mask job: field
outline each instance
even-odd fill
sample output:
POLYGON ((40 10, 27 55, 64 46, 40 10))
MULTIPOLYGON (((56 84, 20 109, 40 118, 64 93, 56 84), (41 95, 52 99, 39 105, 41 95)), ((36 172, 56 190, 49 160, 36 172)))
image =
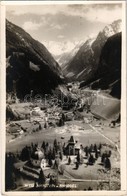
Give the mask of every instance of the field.
MULTIPOLYGON (((74 161, 76 157, 75 156, 71 156, 72 163, 68 166, 68 159, 65 155, 62 160, 61 165, 64 172, 63 175, 59 175, 59 182, 63 185, 66 181, 66 184, 71 184, 71 185, 75 184, 75 188, 72 190, 87 190, 91 184, 92 189, 96 190, 100 189, 107 190, 109 189, 114 190, 118 190, 120 187, 120 126, 117 125, 113 128, 109 126, 110 120, 100 120, 95 118, 90 122, 86 122, 86 119, 89 119, 93 115, 82 112, 80 114, 84 115, 85 119, 66 121, 64 125, 60 127, 56 125, 54 126, 49 126, 48 128, 44 128, 44 120, 32 121, 27 119, 8 122, 7 124, 6 141, 6 152, 11 152, 15 153, 20 152, 26 146, 33 144, 38 144, 38 147, 42 145, 43 141, 48 142, 51 147, 55 139, 62 144, 67 143, 72 135, 76 141, 84 147, 96 144, 97 145, 102 144, 102 152, 110 150, 113 152, 110 158, 112 167, 111 172, 105 172, 103 165, 101 163, 101 157, 98 158, 93 166, 87 165, 87 158, 84 157, 83 163, 79 166, 78 170, 75 169, 75 165, 74 161), (20 133, 16 131, 21 128, 26 131, 20 133), (41 129, 36 129, 38 126, 38 122, 41 126, 41 129), (112 185, 113 182, 116 185, 112 185), (113 180, 110 182, 111 178, 113 180)), ((57 171, 50 168, 47 168, 44 172, 45 176, 52 172, 57 174, 57 171)), ((31 180, 24 178, 23 177, 23 181, 27 184, 31 183, 31 180)), ((18 164, 21 166, 23 164, 22 162, 18 164)))
MULTIPOLYGON (((104 136, 105 136, 112 140, 113 142, 117 144, 119 143, 120 133, 120 127, 111 128, 107 125, 109 124, 105 122, 105 125, 101 126, 101 128, 99 127, 97 127, 99 123, 98 121, 93 121, 92 124, 86 124, 81 121, 69 121, 64 125, 66 126, 53 128, 52 127, 47 129, 43 129, 37 132, 31 132, 25 133, 19 137, 18 137, 11 141, 12 140, 8 140, 12 137, 10 134, 7 134, 6 142, 7 146, 7 151, 15 152, 15 151, 19 150, 26 145, 32 144, 31 143, 31 142, 40 144, 45 140, 50 143, 53 143, 54 139, 56 138, 62 142, 67 142, 72 134, 76 140, 77 140, 85 146, 86 145, 97 143, 97 144, 102 143, 112 144, 111 143, 108 139, 107 140, 104 136), (95 127, 101 134, 104 134, 105 135, 103 136, 98 133, 91 127, 95 127), (64 139, 61 139, 61 137, 64 137, 64 139)), ((33 125, 30 123, 26 121, 22 121, 24 122, 20 122, 20 124, 24 124, 25 127, 33 128, 33 125)), ((35 125, 34 125, 35 127, 37 126, 35 125)))

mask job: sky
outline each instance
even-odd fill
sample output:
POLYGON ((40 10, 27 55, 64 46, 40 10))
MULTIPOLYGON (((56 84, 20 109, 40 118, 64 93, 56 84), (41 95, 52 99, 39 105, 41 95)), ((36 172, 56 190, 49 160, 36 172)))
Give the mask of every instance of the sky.
POLYGON ((79 42, 87 40, 88 38, 95 37, 101 29, 102 30, 107 24, 111 24, 114 21, 118 19, 122 19, 122 6, 120 3, 110 4, 58 4, 50 5, 52 4, 46 5, 18 5, 14 6, 10 5, 6 6, 6 18, 13 23, 19 26, 29 33, 33 38, 39 41, 44 44, 47 48, 54 56, 59 55, 65 52, 72 50, 79 42))

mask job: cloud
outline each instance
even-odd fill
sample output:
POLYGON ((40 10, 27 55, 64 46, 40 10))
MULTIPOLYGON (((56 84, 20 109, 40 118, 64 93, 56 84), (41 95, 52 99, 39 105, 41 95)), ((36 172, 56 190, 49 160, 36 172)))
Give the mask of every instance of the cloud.
POLYGON ((41 26, 43 24, 39 23, 38 23, 30 21, 28 21, 24 22, 25 23, 21 26, 27 31, 29 30, 33 31, 34 29, 34 31, 38 30, 41 26))
POLYGON ((66 36, 62 35, 58 35, 59 40, 60 39, 62 39, 66 36))
POLYGON ((95 3, 97 4, 75 4, 69 5, 65 4, 47 5, 37 5, 31 6, 33 5, 19 6, 7 6, 7 11, 13 13, 13 15, 17 15, 32 14, 44 16, 44 15, 48 14, 52 15, 61 14, 69 16, 80 16, 92 22, 97 22, 109 23, 113 21, 114 20, 123 18, 122 17, 122 11, 121 6, 122 4, 118 3, 120 4, 114 3, 115 4, 108 3, 104 4, 99 4, 95 3))
POLYGON ((44 26, 46 26, 49 22, 50 24, 49 18, 45 16, 42 16, 40 19, 43 27, 44 26))
POLYGON ((47 27, 48 29, 55 30, 62 30, 66 25, 67 24, 61 23, 59 22, 56 16, 54 16, 54 17, 49 14, 45 14, 47 15, 43 15, 40 19, 40 21, 43 27, 47 27))
POLYGON ((73 15, 76 16, 81 16, 81 18, 85 18, 87 20, 91 22, 97 22, 106 23, 110 23, 114 21, 114 20, 121 19, 122 17, 122 5, 121 3, 117 4, 111 4, 105 3, 107 4, 100 4, 78 5, 69 5, 69 8, 71 8, 71 14, 73 11, 73 15))
POLYGON ((65 13, 67 8, 67 5, 22 5, 18 6, 19 5, 15 6, 7 6, 7 11, 10 11, 14 13, 12 14, 19 16, 17 15, 31 14, 42 15, 49 14, 54 15, 58 13, 63 13, 61 12, 65 13))
POLYGON ((122 12, 121 8, 117 7, 117 9, 114 9, 114 10, 102 8, 103 9, 97 8, 98 9, 93 8, 90 8, 88 12, 85 14, 85 18, 90 21, 92 22, 96 22, 109 23, 113 22, 114 20, 121 19, 122 17, 122 12))
POLYGON ((51 24, 50 25, 50 29, 54 29, 61 30, 63 27, 62 26, 58 24, 53 23, 51 24))
MULTIPOLYGON (((111 24, 115 20, 122 18, 122 10, 121 6, 116 3, 113 4, 109 3, 104 4, 98 3, 94 3, 87 2, 87 4, 57 4, 54 5, 50 4, 46 5, 46 4, 41 5, 17 6, 6 6, 7 10, 6 15, 8 19, 15 24, 22 27, 36 39, 38 40, 55 41, 54 43, 49 43, 49 47, 53 53, 61 53, 62 48, 65 51, 62 44, 60 48, 61 43, 66 40, 70 41, 74 43, 75 40, 85 39, 91 37, 93 37, 93 33, 96 34, 104 28, 107 24, 111 24), (61 42, 60 44, 55 42, 61 42), (37 32, 38 28, 40 30, 37 32)), ((72 48, 73 44, 70 43, 70 46, 67 48, 72 48)))

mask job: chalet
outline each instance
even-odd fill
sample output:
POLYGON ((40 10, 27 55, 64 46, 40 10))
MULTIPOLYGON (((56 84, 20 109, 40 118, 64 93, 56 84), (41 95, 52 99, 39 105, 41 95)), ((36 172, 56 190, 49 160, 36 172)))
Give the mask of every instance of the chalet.
POLYGON ((43 158, 41 161, 41 165, 39 166, 43 169, 46 168, 47 164, 46 159, 43 158))
POLYGON ((32 168, 40 168, 41 162, 41 160, 37 159, 32 159, 30 160, 32 168))

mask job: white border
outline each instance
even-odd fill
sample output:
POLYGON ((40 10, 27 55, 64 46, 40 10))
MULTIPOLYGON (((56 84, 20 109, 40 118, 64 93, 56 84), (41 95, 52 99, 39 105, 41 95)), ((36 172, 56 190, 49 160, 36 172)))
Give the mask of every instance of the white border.
POLYGON ((125 6, 123 8, 123 15, 122 30, 122 73, 121 71, 122 75, 121 86, 122 84, 121 93, 121 112, 122 116, 121 121, 121 129, 120 140, 121 158, 121 183, 122 181, 121 188, 122 190, 126 190, 127 186, 127 142, 126 123, 127 118, 126 113, 127 96, 126 91, 127 87, 127 83, 126 76, 127 78, 126 61, 126 28, 126 3, 125 6), (124 180, 125 178, 125 182, 124 180))
POLYGON ((98 1, 94 0, 96 1, 2 1, 1 4, 4 5, 47 5, 51 4, 49 5, 54 4, 114 4, 121 3, 125 3, 125 1, 120 1, 122 0, 116 1, 118 0, 111 1, 109 0, 105 1, 101 0, 103 1, 98 1))
POLYGON ((5 147, 6 141, 5 132, 6 134, 5 129, 6 127, 5 122, 6 116, 5 118, 6 106, 6 79, 5 81, 6 75, 5 76, 6 72, 5 59, 6 54, 5 41, 5 6, 0 6, 0 22, 1 26, 0 31, 0 48, 1 46, 0 53, 0 122, 1 140, 1 158, 2 162, 1 173, 0 179, 2 183, 1 187, 2 189, 2 193, 4 193, 3 191, 5 178, 5 174, 4 170, 5 166, 5 147))
POLYGON ((127 158, 126 141, 127 137, 126 130, 126 80, 126 48, 126 22, 126 2, 124 1, 3 1, 2 0, 0 9, 1 13, 0 17, 1 21, 0 38, 1 43, 0 46, 1 51, 0 58, 0 64, 1 62, 0 69, 0 122, 0 126, 2 133, 1 132, 2 138, 1 142, 2 144, 2 173, 1 177, 2 183, 2 194, 5 195, 53 195, 76 195, 74 196, 80 195, 84 196, 85 195, 104 195, 102 196, 113 195, 115 196, 120 195, 127 195, 127 158), (112 4, 121 3, 123 6, 123 12, 122 23, 123 25, 122 30, 123 28, 122 35, 122 89, 121 110, 121 132, 120 136, 121 154, 121 191, 69 191, 61 192, 63 191, 53 192, 27 192, 23 191, 19 192, 5 192, 4 190, 5 180, 5 174, 4 170, 5 166, 5 150, 6 140, 5 133, 6 135, 5 129, 6 125, 5 124, 5 116, 6 102, 5 104, 6 96, 6 83, 5 76, 6 72, 5 67, 5 53, 6 55, 5 48, 6 50, 5 41, 5 11, 6 5, 35 5, 68 4, 106 4, 104 3, 112 4))

